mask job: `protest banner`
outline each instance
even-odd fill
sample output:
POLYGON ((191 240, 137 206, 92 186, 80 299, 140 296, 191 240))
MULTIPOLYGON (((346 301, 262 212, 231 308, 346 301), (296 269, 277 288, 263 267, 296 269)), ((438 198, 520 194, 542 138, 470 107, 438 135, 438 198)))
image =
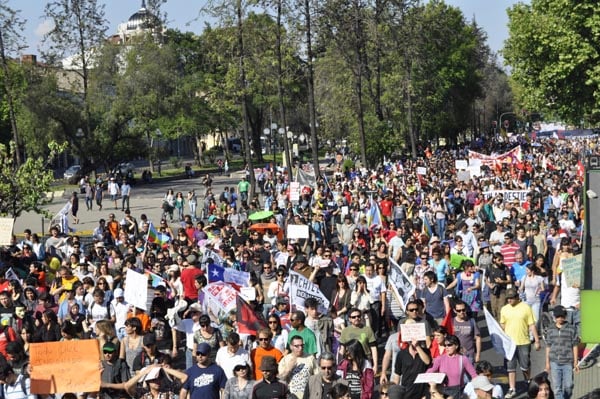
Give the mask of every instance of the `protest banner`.
POLYGON ((238 294, 236 290, 228 284, 221 282, 209 283, 202 291, 205 293, 204 299, 207 306, 212 312, 215 315, 219 315, 228 312, 236 307, 236 298, 238 294))
POLYGON ((527 190, 495 190, 493 191, 487 191, 482 193, 485 199, 487 200, 500 194, 502 195, 504 201, 510 202, 514 200, 514 199, 518 199, 521 203, 526 201, 526 195, 530 192, 527 190))
POLYGON ((296 308, 294 309, 304 311, 304 301, 308 298, 314 298, 318 300, 320 304, 319 311, 323 313, 328 313, 330 302, 320 290, 318 286, 302 275, 293 271, 289 271, 290 303, 296 308))
POLYGON ((100 355, 98 342, 95 338, 86 340, 71 340, 56 342, 30 343, 31 389, 31 393, 42 395, 69 392, 95 392, 99 391, 101 378, 98 360, 100 355))
POLYGON ((426 327, 424 323, 404 323, 400 325, 401 333, 401 337, 403 342, 411 342, 414 340, 421 341, 425 341, 427 336, 426 333, 426 327))
POLYGON ((471 165, 473 160, 477 160, 482 163, 479 165, 493 166, 497 164, 515 164, 521 161, 522 156, 521 147, 517 146, 511 150, 505 153, 496 155, 488 155, 480 153, 473 151, 469 151, 469 162, 471 165))
POLYGON ((309 226, 307 225, 300 225, 288 224, 287 229, 287 238, 290 239, 305 239, 309 237, 309 226))
POLYGON ((485 320, 487 324, 491 342, 496 352, 501 355, 507 360, 511 360, 514 355, 516 348, 516 346, 513 340, 505 334, 501 327, 488 310, 484 307, 485 320))
POLYGON ((569 287, 578 287, 581 285, 582 263, 582 254, 567 258, 565 258, 560 260, 560 269, 561 269, 567 285, 569 287))
POLYGON ((127 303, 143 310, 147 310, 148 292, 148 277, 144 274, 139 273, 131 269, 127 269, 125 289, 124 292, 124 298, 127 303))
POLYGON ((0 218, 0 245, 10 245, 13 232, 14 220, 13 218, 0 218))
POLYGON ((391 258, 389 258, 390 268, 389 284, 397 297, 401 298, 402 302, 401 306, 403 310, 409 301, 411 297, 414 293, 416 288, 412 281, 409 277, 395 261, 391 258))

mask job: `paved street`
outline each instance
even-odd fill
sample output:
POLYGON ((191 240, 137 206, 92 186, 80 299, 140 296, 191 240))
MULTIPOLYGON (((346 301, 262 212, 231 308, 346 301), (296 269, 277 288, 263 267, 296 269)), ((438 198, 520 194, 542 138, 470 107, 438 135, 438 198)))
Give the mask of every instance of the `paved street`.
MULTIPOLYGON (((185 194, 192 188, 196 189, 200 203, 204 190, 200 178, 160 182, 149 185, 140 185, 133 187, 131 199, 131 211, 137 219, 143 212, 153 221, 158 221, 162 213, 161 206, 163 196, 170 187, 176 192, 181 191, 185 194)), ((119 219, 123 214, 120 209, 116 211, 108 199, 103 200, 104 209, 100 213, 94 203, 94 211, 86 211, 84 199, 80 197, 80 224, 71 226, 82 234, 89 234, 96 226, 100 218, 107 218, 108 214, 114 212, 119 219)), ((503 384, 506 390, 508 381, 503 366, 503 360, 492 348, 484 323, 480 320, 479 324, 482 329, 483 339, 483 359, 490 361, 495 369, 494 377, 496 381, 503 384)), ((575 377, 575 390, 573 398, 578 399, 600 385, 600 367, 593 366, 582 371, 575 377)), ((33 232, 42 232, 42 215, 30 214, 23 215, 16 220, 14 230, 18 234, 26 228, 31 228, 33 232)), ((236 177, 214 176, 213 189, 217 196, 225 186, 235 185, 240 180, 236 177)), ((545 347, 538 352, 532 351, 532 376, 543 370, 545 347)), ((57 199, 47 208, 55 214, 64 206, 67 201, 66 197, 57 199)), ((526 398, 526 385, 521 374, 518 372, 518 398, 526 398)), ((48 230, 50 219, 44 219, 44 230, 48 230)), ((71 187, 76 190, 76 186, 71 187)))

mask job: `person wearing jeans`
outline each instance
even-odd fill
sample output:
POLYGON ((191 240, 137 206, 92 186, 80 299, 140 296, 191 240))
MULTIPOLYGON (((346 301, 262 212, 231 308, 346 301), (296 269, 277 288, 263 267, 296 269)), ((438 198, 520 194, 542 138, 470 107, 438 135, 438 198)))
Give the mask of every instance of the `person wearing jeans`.
POLYGON ((549 328, 546 343, 546 364, 545 371, 551 375, 552 386, 556 399, 570 399, 572 394, 574 384, 573 375, 573 370, 578 371, 578 338, 575 329, 571 324, 567 322, 567 310, 562 306, 556 306, 553 310, 555 319, 555 323, 549 328))

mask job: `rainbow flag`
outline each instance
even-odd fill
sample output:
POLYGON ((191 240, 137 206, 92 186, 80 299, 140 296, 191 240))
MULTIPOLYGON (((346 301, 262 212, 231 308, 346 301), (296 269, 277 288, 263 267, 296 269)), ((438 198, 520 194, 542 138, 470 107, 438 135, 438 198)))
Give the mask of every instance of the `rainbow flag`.
POLYGON ((161 246, 168 243, 170 241, 170 237, 167 234, 161 233, 157 231, 152 223, 150 223, 149 226, 148 234, 147 235, 146 240, 151 243, 155 243, 161 246))

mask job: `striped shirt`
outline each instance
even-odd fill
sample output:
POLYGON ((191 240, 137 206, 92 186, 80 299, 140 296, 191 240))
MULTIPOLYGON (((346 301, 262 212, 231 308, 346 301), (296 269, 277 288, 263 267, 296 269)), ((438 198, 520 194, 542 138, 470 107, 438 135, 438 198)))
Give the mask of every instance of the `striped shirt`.
POLYGON ((548 331, 548 336, 546 342, 549 349, 549 361, 559 364, 573 364, 574 360, 573 355, 573 347, 578 345, 578 339, 575 331, 573 327, 567 323, 558 328, 556 324, 552 325, 548 331))

